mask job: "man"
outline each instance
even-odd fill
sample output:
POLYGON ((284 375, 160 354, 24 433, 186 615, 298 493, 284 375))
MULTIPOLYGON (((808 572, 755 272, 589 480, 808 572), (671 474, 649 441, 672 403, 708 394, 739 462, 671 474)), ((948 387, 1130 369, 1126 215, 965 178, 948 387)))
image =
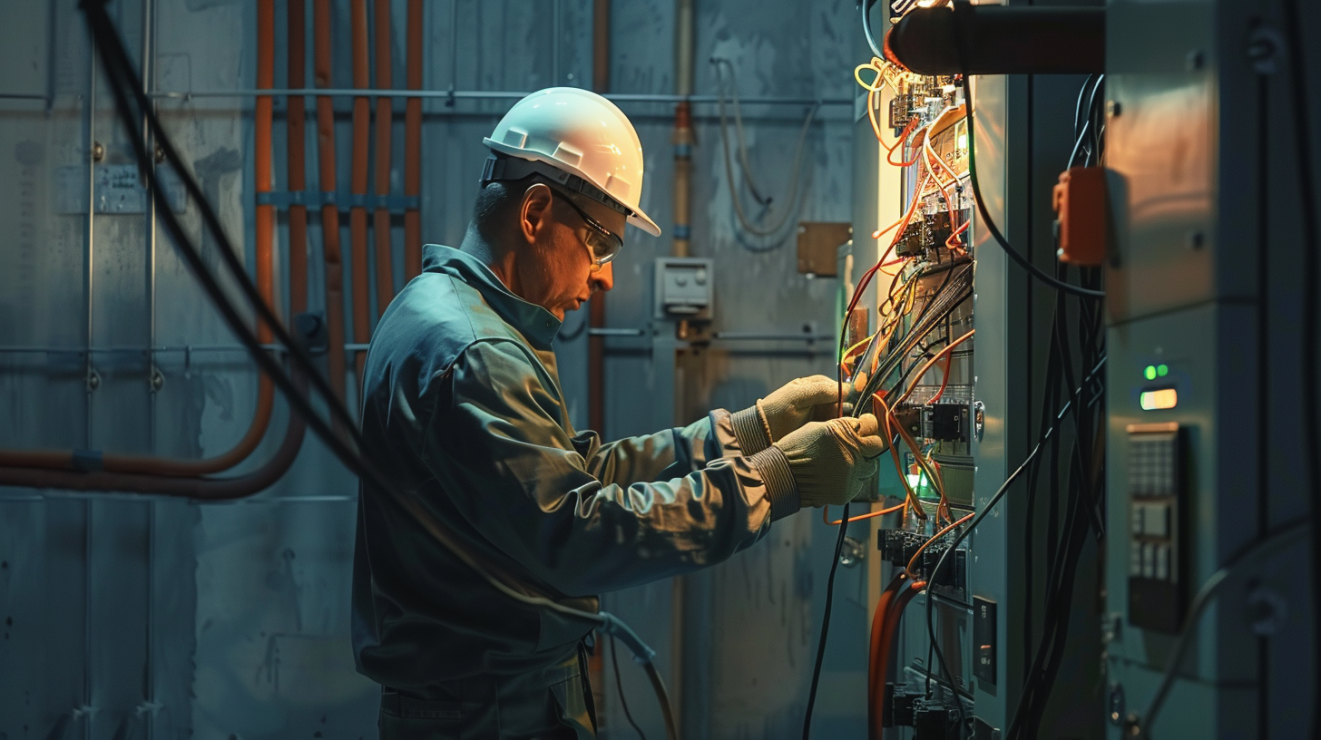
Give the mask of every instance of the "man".
MULTIPOLYGON (((832 416, 840 386, 824 376, 797 380, 741 412, 717 410, 690 426, 606 444, 594 433, 572 430, 551 344, 565 314, 613 284, 612 266, 626 221, 656 236, 660 230, 639 208, 643 160, 639 138, 623 113, 599 95, 567 87, 536 92, 515 105, 484 142, 491 150, 470 224, 459 249, 428 245, 422 274, 407 285, 382 317, 367 357, 361 422, 368 455, 402 493, 450 528, 466 553, 554 599, 594 613, 598 594, 694 570, 721 561, 763 537, 772 522, 809 506, 844 503, 854 497, 884 448, 875 417, 811 421, 832 416)), ((355 563, 353 636, 359 671, 382 684, 381 738, 592 738, 595 728, 580 646, 594 624, 524 605, 502 594, 436 540, 398 498, 362 482, 355 563)))

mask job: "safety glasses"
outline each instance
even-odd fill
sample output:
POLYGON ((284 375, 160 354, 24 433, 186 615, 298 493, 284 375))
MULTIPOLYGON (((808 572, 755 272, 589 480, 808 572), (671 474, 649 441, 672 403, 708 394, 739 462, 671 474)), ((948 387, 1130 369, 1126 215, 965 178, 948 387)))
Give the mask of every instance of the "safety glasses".
POLYGON ((593 263, 592 268, 593 272, 600 270, 616 256, 622 247, 623 242, 622 237, 616 235, 586 213, 566 195, 561 199, 566 203, 578 214, 588 228, 583 240, 592 255, 593 263))

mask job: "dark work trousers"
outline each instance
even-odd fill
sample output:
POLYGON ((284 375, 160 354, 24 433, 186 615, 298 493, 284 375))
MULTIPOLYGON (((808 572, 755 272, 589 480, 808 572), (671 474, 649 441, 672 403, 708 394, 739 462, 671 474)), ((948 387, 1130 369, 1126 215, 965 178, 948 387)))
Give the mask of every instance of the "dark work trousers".
POLYGON ((576 651, 558 664, 539 672, 513 676, 484 676, 445 682, 431 698, 420 698, 384 686, 378 723, 381 740, 592 740, 595 736, 596 717, 587 676, 585 649, 580 645, 576 651))

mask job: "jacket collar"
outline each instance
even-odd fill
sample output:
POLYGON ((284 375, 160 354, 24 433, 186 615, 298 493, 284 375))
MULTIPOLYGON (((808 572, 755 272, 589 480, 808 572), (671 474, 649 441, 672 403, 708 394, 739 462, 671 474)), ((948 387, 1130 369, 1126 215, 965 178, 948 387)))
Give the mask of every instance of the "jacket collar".
POLYGON ((455 277, 476 289, 500 318, 537 344, 539 349, 550 349, 562 322, 542 306, 530 303, 513 294, 489 267, 473 256, 458 249, 440 245, 430 244, 423 247, 423 271, 445 274, 455 277))

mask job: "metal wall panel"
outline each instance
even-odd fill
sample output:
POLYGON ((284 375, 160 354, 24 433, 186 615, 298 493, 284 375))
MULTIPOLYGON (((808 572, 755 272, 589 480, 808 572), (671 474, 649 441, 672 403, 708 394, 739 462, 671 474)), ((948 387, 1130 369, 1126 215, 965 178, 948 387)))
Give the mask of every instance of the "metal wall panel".
MULTIPOLYGON (((0 643, 0 733, 37 735, 213 737, 373 736, 376 687, 353 672, 347 615, 355 483, 310 437, 292 472, 250 504, 218 505, 7 490, 0 494, 0 603, 9 639, 0 643)), ((0 184, 0 224, 17 235, 0 276, 0 345, 66 348, 71 352, 0 353, 0 409, 15 423, 0 426, 0 442, 12 446, 84 446, 186 457, 217 455, 243 436, 256 397, 257 377, 242 352, 183 352, 177 348, 234 343, 172 247, 143 214, 90 214, 92 141, 105 147, 103 167, 132 162, 127 141, 111 117, 103 80, 92 86, 92 61, 81 14, 72 0, 7 7, 3 14, 5 92, 56 93, 49 113, 44 100, 0 100, 0 157, 14 157, 18 176, 0 184), (101 350, 92 361, 101 382, 90 394, 85 381, 88 343, 101 350), (155 392, 147 382, 154 366, 165 381, 155 392), (78 199, 69 214, 58 207, 65 196, 78 199)), ((777 526, 768 541, 730 564, 689 580, 686 669, 671 681, 699 698, 684 706, 693 737, 782 736, 801 718, 833 533, 801 516, 777 526), (754 684, 745 658, 760 653, 754 684)), ((530 90, 552 84, 583 84, 591 75, 588 0, 427 2, 425 86, 430 89, 530 90)), ((718 330, 798 333, 805 322, 828 334, 835 282, 796 274, 792 226, 783 239, 748 243, 733 226, 713 104, 698 104, 693 253, 717 259, 718 330)), ((811 7, 741 1, 699 4, 697 92, 715 90, 706 59, 716 53, 735 59, 743 96, 848 97, 856 21, 851 2, 836 0, 811 7)), ((146 41, 156 90, 186 92, 253 87, 255 6, 226 0, 184 3, 136 0, 110 6, 135 59, 146 41)), ((230 236, 252 264, 252 99, 193 96, 160 100, 160 114, 230 236)), ((428 99, 423 107, 423 240, 456 245, 463 234, 485 150, 478 143, 513 100, 428 99)), ((831 348, 794 341, 719 347, 685 357, 681 400, 688 416, 714 406, 741 407, 792 377, 830 369, 831 348)), ((665 4, 615 2, 613 25, 613 92, 671 93, 673 89, 673 11, 665 4)), ((810 132, 806 159, 811 181, 799 219, 848 221, 851 111, 825 106, 810 132)), ((646 406, 651 347, 611 340, 606 433, 617 436, 673 423, 646 406)), ((752 166, 772 190, 783 191, 804 107, 748 105, 745 109, 752 166)), ((672 104, 629 103, 648 156, 643 205, 670 231, 672 104)), ((612 327, 644 327, 650 318, 651 258, 668 253, 671 242, 630 231, 611 305, 612 327)), ((829 654, 817 729, 850 731, 861 719, 858 659, 850 642, 837 638, 829 654)), ((606 599, 657 647, 669 675, 672 585, 663 582, 606 599)), ((574 420, 585 427, 585 337, 570 317, 560 362, 574 420)), ((840 578, 834 634, 861 634, 863 582, 847 571, 840 578)), ((334 87, 349 87, 347 0, 336 1, 334 87)), ((660 734, 659 718, 644 682, 624 661, 626 688, 647 731, 660 734)), ((311 305, 324 302, 319 218, 309 218, 311 305)), ((349 100, 338 99, 339 189, 348 191, 349 100)), ((283 101, 276 98, 275 189, 285 188, 283 101)), ((288 418, 280 401, 268 436, 244 471, 272 452, 288 418)), ((395 0, 394 68, 402 78, 405 2, 395 0)), ((284 79, 284 9, 277 2, 277 87, 284 79)), ((396 115, 393 155, 398 177, 403 156, 402 115, 396 115)), ((314 124, 309 120, 308 182, 317 182, 314 124)), ((189 233, 202 234, 195 203, 182 216, 189 233)), ((282 215, 277 282, 288 271, 282 215)), ((402 276, 402 226, 395 225, 396 275, 402 276)), ((217 244, 201 237, 214 267, 217 244)), ((616 696, 605 709, 619 726, 616 696)))

